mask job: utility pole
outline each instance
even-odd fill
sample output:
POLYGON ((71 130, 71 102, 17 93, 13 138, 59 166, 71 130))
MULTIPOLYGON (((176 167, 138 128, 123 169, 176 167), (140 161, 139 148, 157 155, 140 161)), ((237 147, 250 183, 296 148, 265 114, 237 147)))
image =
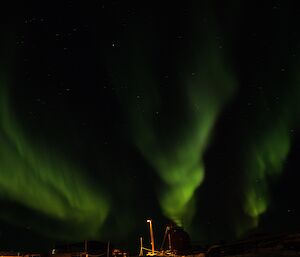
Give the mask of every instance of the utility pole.
POLYGON ((88 257, 88 242, 86 239, 84 243, 86 244, 84 245, 85 251, 85 256, 88 257))
POLYGON ((140 251, 139 256, 143 256, 143 239, 144 238, 140 237, 140 251))
POLYGON ((107 246, 107 257, 111 256, 110 255, 110 241, 108 241, 107 246))
POLYGON ((154 255, 155 248, 154 241, 153 229, 152 224, 152 220, 148 219, 147 222, 148 223, 149 223, 150 234, 151 242, 152 255, 154 255))

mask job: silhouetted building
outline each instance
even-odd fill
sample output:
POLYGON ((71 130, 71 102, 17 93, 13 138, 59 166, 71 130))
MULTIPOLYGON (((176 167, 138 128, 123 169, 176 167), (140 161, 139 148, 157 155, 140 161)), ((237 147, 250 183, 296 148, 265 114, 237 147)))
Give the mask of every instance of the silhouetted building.
POLYGON ((172 226, 168 231, 168 233, 169 249, 172 251, 177 251, 179 252, 189 250, 191 247, 191 241, 189 236, 187 232, 181 227, 176 226, 172 226))

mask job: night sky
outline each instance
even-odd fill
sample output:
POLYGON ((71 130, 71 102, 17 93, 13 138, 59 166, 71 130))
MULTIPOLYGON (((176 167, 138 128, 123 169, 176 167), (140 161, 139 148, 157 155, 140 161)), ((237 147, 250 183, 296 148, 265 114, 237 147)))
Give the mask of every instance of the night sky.
POLYGON ((68 1, 12 1, 11 6, 1 7, 0 81, 0 249, 48 249, 58 242, 74 242, 86 239, 106 241, 110 240, 117 246, 126 247, 138 251, 139 235, 149 239, 146 218, 152 218, 158 246, 161 240, 166 224, 171 221, 183 226, 189 233, 194 242, 208 243, 233 240, 257 233, 280 233, 300 230, 299 172, 300 130, 300 10, 289 1, 218 1, 183 1, 176 3, 142 1, 138 4, 130 1, 68 1))

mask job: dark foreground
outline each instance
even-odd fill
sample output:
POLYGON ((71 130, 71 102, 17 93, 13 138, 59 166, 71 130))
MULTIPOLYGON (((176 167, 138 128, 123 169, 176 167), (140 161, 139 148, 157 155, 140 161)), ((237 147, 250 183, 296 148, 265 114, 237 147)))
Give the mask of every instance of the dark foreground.
MULTIPOLYGON (((300 233, 294 233, 290 234, 268 235, 255 235, 246 239, 237 241, 230 243, 217 245, 213 245, 207 248, 203 248, 200 246, 189 245, 187 249, 185 243, 186 238, 178 237, 174 237, 174 244, 171 246, 167 246, 166 250, 155 251, 154 255, 149 251, 140 251, 140 255, 157 256, 190 257, 274 257, 293 257, 300 256, 300 233)), ((111 243, 103 243, 95 241, 87 241, 78 243, 59 245, 45 253, 31 252, 0 251, 0 257, 84 257, 120 257, 137 256, 134 254, 129 254, 127 251, 116 248, 111 243)))

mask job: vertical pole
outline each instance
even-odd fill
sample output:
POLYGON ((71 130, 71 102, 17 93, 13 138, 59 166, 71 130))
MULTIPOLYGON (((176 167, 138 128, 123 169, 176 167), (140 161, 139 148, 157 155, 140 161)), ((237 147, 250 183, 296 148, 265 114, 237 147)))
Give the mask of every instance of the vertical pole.
POLYGON ((169 231, 168 236, 168 240, 169 250, 172 250, 171 240, 171 236, 169 231))
POLYGON ((86 239, 85 242, 85 257, 88 257, 88 244, 86 239))
POLYGON ((110 249, 110 241, 108 241, 107 248, 107 257, 109 257, 110 249))
POLYGON ((151 241, 152 251, 152 255, 154 255, 154 250, 155 252, 154 248, 155 249, 154 241, 154 237, 152 224, 152 220, 147 220, 148 224, 149 222, 150 234, 151 241))
POLYGON ((140 237, 140 251, 139 256, 143 256, 143 239, 144 238, 140 237))

